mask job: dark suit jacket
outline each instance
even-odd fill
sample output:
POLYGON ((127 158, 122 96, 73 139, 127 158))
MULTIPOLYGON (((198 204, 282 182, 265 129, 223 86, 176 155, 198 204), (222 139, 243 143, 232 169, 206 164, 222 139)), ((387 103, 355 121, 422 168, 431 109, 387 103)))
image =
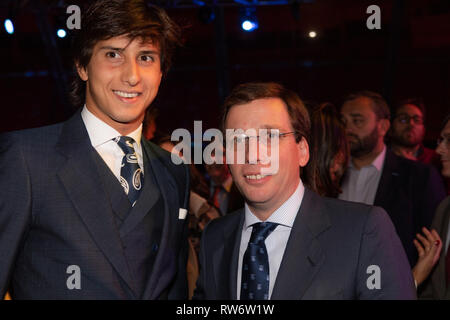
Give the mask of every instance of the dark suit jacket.
MULTIPOLYGON (((420 295, 420 299, 443 299, 450 300, 450 286, 446 288, 446 270, 445 272, 446 254, 444 246, 437 264, 427 280, 422 286, 420 295)), ((450 195, 443 201, 442 201, 437 210, 433 221, 432 226, 438 233, 441 237, 441 238, 445 247, 446 240, 449 236, 448 231, 450 220, 450 195)))
POLYGON ((411 267, 414 266, 417 260, 417 251, 413 243, 416 234, 421 232, 422 227, 430 227, 435 211, 438 205, 445 197, 446 193, 442 178, 434 167, 415 161, 410 160, 397 156, 388 148, 386 152, 386 156, 382 173, 375 198, 374 205, 381 207, 388 213, 394 225, 408 257, 411 267))
POLYGON ((187 297, 186 270, 187 248, 187 225, 184 219, 179 219, 179 208, 188 208, 189 182, 187 167, 173 165, 169 154, 143 138, 142 143, 146 176, 140 198, 132 212, 136 216, 119 227, 116 222, 117 208, 120 200, 109 197, 105 189, 121 186, 117 180, 111 178, 112 184, 101 187, 104 179, 97 168, 98 164, 103 165, 106 173, 113 177, 92 145, 79 111, 72 118, 65 122, 51 126, 8 133, 0 136, 0 298, 9 290, 13 299, 149 299, 172 298, 183 299, 187 297), (157 202, 161 209, 161 238, 152 246, 155 253, 147 283, 136 283, 136 278, 130 269, 131 259, 125 245, 126 235, 143 225, 139 222, 157 202), (66 283, 68 277, 67 268, 72 265, 79 266, 81 273, 81 289, 68 290, 66 283), (150 177, 154 178, 153 189, 148 188, 152 185, 150 177), (138 286, 144 291, 138 292, 138 286))
MULTIPOLYGON (((328 198, 323 198, 306 188, 302 203, 293 225, 271 296, 272 300, 321 299, 416 299, 416 293, 411 272, 406 256, 393 226, 386 213, 380 208, 328 198), (381 289, 369 289, 366 284, 372 273, 367 270, 370 265, 377 265, 380 269, 381 289)), ((239 250, 245 210, 241 210, 210 222, 202 236, 200 259, 201 270, 195 294, 195 299, 237 299, 237 271, 239 250)))

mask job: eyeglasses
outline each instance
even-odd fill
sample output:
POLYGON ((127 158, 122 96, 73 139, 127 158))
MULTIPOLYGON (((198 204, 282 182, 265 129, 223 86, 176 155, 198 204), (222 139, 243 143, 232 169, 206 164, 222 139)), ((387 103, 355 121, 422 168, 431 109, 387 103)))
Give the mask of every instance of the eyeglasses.
POLYGON ((270 131, 265 129, 263 129, 263 131, 260 135, 256 136, 251 136, 244 133, 240 133, 232 135, 232 142, 233 140, 235 146, 238 144, 245 143, 249 143, 251 139, 255 139, 258 144, 260 143, 267 146, 270 146, 271 142, 274 140, 288 136, 292 134, 297 134, 297 132, 295 131, 288 132, 284 133, 280 133, 278 130, 274 129, 270 129, 270 131))
POLYGON ((413 119, 413 122, 418 125, 424 124, 423 123, 423 117, 417 116, 419 115, 411 116, 410 116, 406 114, 401 114, 396 117, 396 118, 399 122, 403 124, 410 123, 410 120, 413 119))

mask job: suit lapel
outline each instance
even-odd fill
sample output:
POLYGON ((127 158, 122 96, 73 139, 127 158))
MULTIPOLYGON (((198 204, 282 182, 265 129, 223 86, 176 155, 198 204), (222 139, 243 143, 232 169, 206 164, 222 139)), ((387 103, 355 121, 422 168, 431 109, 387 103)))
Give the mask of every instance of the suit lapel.
POLYGON ((384 207, 382 208, 387 208, 392 201, 391 198, 394 195, 391 191, 395 188, 391 186, 396 183, 396 179, 398 179, 400 175, 398 171, 398 162, 396 158, 392 153, 388 147, 386 150, 386 154, 381 176, 377 189, 375 198, 374 205, 384 207))
POLYGON ((295 220, 283 257, 271 297, 272 300, 283 300, 301 299, 310 285, 314 277, 321 266, 325 258, 317 237, 331 226, 329 218, 325 211, 322 207, 320 197, 305 187, 305 191, 301 206, 295 220))
POLYGON ((124 222, 120 227, 120 236, 123 237, 125 236, 135 228, 149 212, 151 209, 157 202, 161 195, 159 188, 155 185, 153 172, 148 160, 147 153, 143 151, 144 161, 144 170, 145 174, 144 179, 143 188, 137 201, 134 207, 132 207, 127 217, 124 222))
POLYGON ((135 295, 133 283, 123 251, 122 245, 116 225, 110 203, 102 185, 100 177, 93 158, 96 152, 92 146, 86 129, 82 121, 79 111, 75 116, 70 119, 63 127, 57 147, 57 148, 67 159, 63 166, 59 169, 58 174, 73 204, 97 245, 114 268, 135 295))
POLYGON ((170 235, 172 231, 171 226, 175 226, 178 221, 179 200, 178 189, 172 175, 159 158, 148 141, 142 139, 143 152, 145 152, 149 163, 145 170, 153 170, 156 183, 159 187, 161 195, 164 201, 164 222, 161 241, 152 271, 144 293, 143 298, 156 299, 173 278, 176 271, 175 269, 171 270, 167 269, 168 266, 175 268, 175 263, 171 260, 176 259, 174 245, 170 240, 177 238, 170 235), (173 256, 170 255, 172 252, 173 256))
POLYGON ((228 299, 237 300, 237 280, 239 251, 242 231, 244 220, 244 213, 243 209, 236 215, 235 221, 233 221, 224 227, 223 232, 223 246, 213 253, 213 265, 214 277, 219 299, 228 299))

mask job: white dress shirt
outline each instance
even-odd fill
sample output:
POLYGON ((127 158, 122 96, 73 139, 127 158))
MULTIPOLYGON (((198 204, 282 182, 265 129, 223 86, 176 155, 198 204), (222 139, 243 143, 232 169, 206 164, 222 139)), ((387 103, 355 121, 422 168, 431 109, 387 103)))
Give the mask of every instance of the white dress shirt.
MULTIPOLYGON (((279 224, 269 236, 265 239, 265 243, 268 255, 269 265, 269 299, 270 299, 284 253, 294 222, 303 199, 304 191, 304 187, 301 180, 294 193, 265 221, 279 224)), ((245 204, 245 219, 241 239, 238 264, 237 287, 237 299, 240 299, 243 257, 248 245, 253 228, 251 225, 255 223, 262 222, 252 213, 247 204, 245 204)))
POLYGON ((386 147, 385 145, 382 151, 369 166, 365 166, 358 170, 354 166, 351 159, 346 175, 342 184, 342 192, 339 196, 339 199, 356 202, 364 203, 369 205, 373 205, 381 176, 386 154, 386 147))
MULTIPOLYGON (((86 128, 92 145, 120 182, 120 175, 122 159, 124 155, 124 153, 117 143, 111 140, 121 135, 119 132, 98 118, 88 110, 86 106, 84 106, 81 116, 86 128)), ((144 171, 142 151, 141 141, 142 127, 142 123, 136 130, 127 135, 135 140, 133 144, 138 159, 138 163, 143 173, 144 171)))

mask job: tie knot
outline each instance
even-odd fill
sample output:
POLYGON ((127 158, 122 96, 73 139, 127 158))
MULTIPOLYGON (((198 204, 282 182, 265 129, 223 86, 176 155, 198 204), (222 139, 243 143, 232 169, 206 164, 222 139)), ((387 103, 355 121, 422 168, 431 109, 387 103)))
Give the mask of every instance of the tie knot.
POLYGON ((116 137, 114 140, 123 151, 126 155, 129 154, 134 154, 135 152, 133 144, 136 141, 132 138, 127 136, 119 136, 121 137, 116 137))
POLYGON ((256 244, 262 242, 264 242, 271 232, 276 228, 278 224, 277 223, 267 222, 261 222, 253 224, 252 235, 251 233, 250 243, 256 244))

